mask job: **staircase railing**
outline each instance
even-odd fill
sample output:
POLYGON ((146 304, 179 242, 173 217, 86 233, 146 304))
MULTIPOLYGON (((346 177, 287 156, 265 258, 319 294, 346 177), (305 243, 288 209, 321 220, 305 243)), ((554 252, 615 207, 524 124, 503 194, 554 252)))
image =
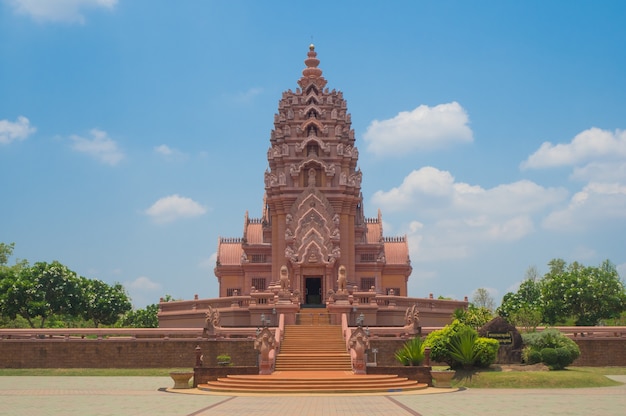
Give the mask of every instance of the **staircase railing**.
POLYGON ((277 327, 276 327, 274 335, 275 339, 275 347, 270 356, 272 362, 271 367, 272 372, 275 371, 276 359, 280 351, 281 344, 284 338, 284 334, 285 318, 284 314, 279 314, 279 322, 277 327))
POLYGON ((350 351, 349 342, 350 338, 352 334, 352 332, 348 325, 348 319, 347 314, 343 313, 342 312, 341 319, 342 331, 342 335, 344 339, 346 351, 350 351))

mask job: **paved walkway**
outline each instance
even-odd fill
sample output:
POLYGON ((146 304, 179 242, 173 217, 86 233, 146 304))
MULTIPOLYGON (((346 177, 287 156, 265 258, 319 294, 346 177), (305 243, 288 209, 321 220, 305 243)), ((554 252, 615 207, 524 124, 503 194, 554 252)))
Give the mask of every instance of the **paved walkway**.
MULTIPOLYGON (((91 416, 127 415, 174 416, 236 415, 273 416, 309 415, 322 416, 345 416, 356 415, 393 416, 481 415, 490 416, 516 415, 621 416, 626 414, 626 385, 604 388, 566 389, 470 389, 458 391, 431 388, 417 393, 395 393, 362 396, 350 395, 333 396, 323 395, 241 396, 169 393, 163 389, 173 386, 169 377, 48 377, 13 376, 0 378, 0 415, 91 416)), ((626 383, 626 376, 614 376, 616 380, 626 383)))

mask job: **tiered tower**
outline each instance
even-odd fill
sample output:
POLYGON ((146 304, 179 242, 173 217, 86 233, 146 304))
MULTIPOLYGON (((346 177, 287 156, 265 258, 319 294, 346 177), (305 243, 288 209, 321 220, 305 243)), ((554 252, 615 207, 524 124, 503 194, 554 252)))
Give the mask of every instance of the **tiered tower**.
POLYGON ((406 237, 384 238, 381 213, 375 218, 364 218, 361 188, 362 172, 357 168, 358 154, 350 117, 342 92, 326 88, 327 81, 322 75, 314 45, 310 45, 304 69, 295 92, 290 90, 283 93, 278 106, 267 155, 269 167, 265 174, 265 191, 263 213, 260 219, 250 218, 245 214, 243 238, 219 238, 216 273, 220 283, 220 297, 266 290, 279 279, 280 267, 287 265, 292 290, 299 295, 302 305, 323 305, 330 293, 337 290, 337 275, 340 264, 346 267, 348 287, 385 293, 407 296, 407 281, 411 271, 406 237))

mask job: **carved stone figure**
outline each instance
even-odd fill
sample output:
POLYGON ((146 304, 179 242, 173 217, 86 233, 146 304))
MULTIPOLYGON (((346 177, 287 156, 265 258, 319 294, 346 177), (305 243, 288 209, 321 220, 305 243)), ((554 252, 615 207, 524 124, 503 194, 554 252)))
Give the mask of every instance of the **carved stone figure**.
POLYGON ((418 333, 420 329, 420 325, 419 312, 417 302, 407 308, 405 315, 405 326, 409 328, 413 333, 418 333))
POLYGON ((346 269, 344 265, 340 265, 338 272, 338 292, 340 293, 344 293, 346 292, 347 282, 346 269))
POLYGON ((274 336, 268 328, 264 328, 259 334, 255 340, 254 346, 257 351, 258 349, 260 356, 260 374, 271 374, 273 365, 273 358, 271 355, 272 350, 274 350, 276 346, 276 342, 274 336))
POLYGON ((311 168, 308 172, 308 185, 311 186, 315 186, 316 184, 316 173, 315 169, 311 168))
POLYGON ((291 260, 295 261, 297 258, 295 252, 291 246, 287 246, 285 249, 285 257, 291 260))
POLYGON ((207 311, 205 315, 205 330, 208 335, 215 335, 216 329, 220 327, 220 319, 219 310, 214 308, 209 305, 207 311))
POLYGON ((366 374, 365 351, 370 347, 369 339, 363 328, 359 327, 352 334, 349 340, 349 343, 352 366, 354 374, 366 374))
POLYGON ((280 286, 282 291, 288 291, 290 284, 288 270, 286 265, 283 265, 280 270, 280 286))

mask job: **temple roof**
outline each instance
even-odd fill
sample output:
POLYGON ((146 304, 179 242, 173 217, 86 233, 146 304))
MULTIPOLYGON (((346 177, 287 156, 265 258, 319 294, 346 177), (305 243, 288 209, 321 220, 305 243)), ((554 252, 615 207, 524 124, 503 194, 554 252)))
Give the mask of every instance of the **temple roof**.
POLYGON ((250 244, 263 244, 263 225, 259 222, 254 222, 247 225, 246 233, 247 243, 250 244))
POLYGON ((405 238, 401 239, 398 239, 398 241, 385 241, 384 246, 386 262, 388 264, 406 264, 409 260, 408 245, 405 238))
POLYGON ((243 252, 241 241, 236 241, 239 239, 232 239, 232 242, 228 240, 222 239, 218 246, 218 260, 221 265, 240 265, 243 252))
POLYGON ((382 236, 381 229, 380 225, 377 223, 367 223, 367 243, 371 244, 375 244, 379 243, 382 236))

